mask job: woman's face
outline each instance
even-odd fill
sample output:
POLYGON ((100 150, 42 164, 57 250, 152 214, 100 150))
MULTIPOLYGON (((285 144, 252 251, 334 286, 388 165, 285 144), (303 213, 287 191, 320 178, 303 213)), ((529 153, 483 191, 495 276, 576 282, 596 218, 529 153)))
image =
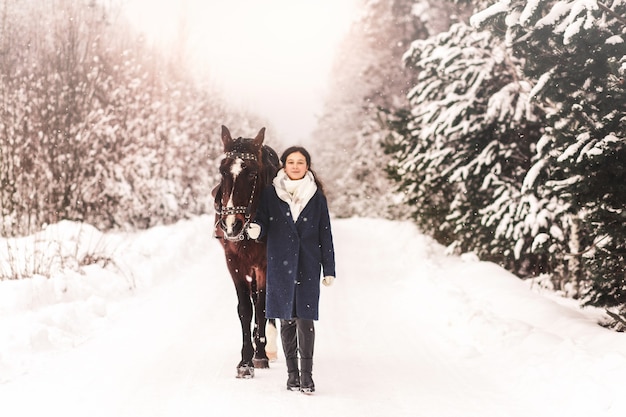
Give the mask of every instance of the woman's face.
POLYGON ((307 172, 308 168, 305 156, 300 152, 296 151, 288 155, 286 159, 284 168, 287 175, 291 180, 298 180, 303 178, 307 172))

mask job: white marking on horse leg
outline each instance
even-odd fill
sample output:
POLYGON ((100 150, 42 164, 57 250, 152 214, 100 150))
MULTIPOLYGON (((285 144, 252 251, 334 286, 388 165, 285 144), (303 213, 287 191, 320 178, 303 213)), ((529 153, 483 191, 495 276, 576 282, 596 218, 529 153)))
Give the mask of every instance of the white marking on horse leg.
POLYGON ((272 323, 268 321, 266 327, 266 340, 267 338, 266 346, 266 353, 270 361, 274 362, 277 358, 277 336, 278 332, 276 328, 272 323))

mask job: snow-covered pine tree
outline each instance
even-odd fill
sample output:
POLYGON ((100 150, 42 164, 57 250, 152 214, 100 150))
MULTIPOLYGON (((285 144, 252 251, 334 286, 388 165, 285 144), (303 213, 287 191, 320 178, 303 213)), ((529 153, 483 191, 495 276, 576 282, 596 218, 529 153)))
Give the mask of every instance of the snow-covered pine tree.
POLYGON ((522 179, 530 163, 532 146, 540 133, 536 107, 529 105, 530 84, 518 73, 519 62, 508 54, 505 46, 488 32, 478 32, 464 24, 455 24, 449 31, 429 39, 415 41, 405 56, 405 62, 418 73, 418 81, 409 94, 411 112, 407 127, 411 135, 399 133, 396 141, 388 144, 388 149, 394 153, 389 169, 400 184, 412 209, 413 216, 423 230, 461 251, 474 251, 482 258, 498 262, 518 271, 529 262, 538 267, 542 266, 539 259, 531 259, 532 255, 516 256, 510 242, 514 229, 522 179))
MULTIPOLYGON (((558 228, 575 222, 579 242, 574 242, 570 247, 581 249, 576 253, 562 255, 578 258, 583 266, 582 277, 585 281, 584 297, 588 304, 606 307, 617 307, 626 318, 626 41, 626 2, 622 0, 591 1, 587 0, 540 0, 507 2, 499 2, 473 17, 473 24, 499 31, 504 28, 506 41, 524 63, 523 70, 527 76, 536 80, 532 95, 553 110, 546 119, 545 133, 538 143, 534 165, 525 181, 529 201, 561 202, 552 207, 549 219, 558 228)), ((535 208, 544 206, 529 203, 529 216, 541 217, 535 208)), ((558 241, 560 237, 548 232, 545 238, 547 244, 558 241)))
POLYGON ((380 144, 389 133, 386 126, 388 114, 407 105, 406 94, 409 87, 411 74, 402 65, 402 56, 413 39, 427 37, 432 31, 447 27, 450 17, 450 3, 421 0, 362 0, 359 5, 363 13, 353 24, 336 57, 324 111, 313 134, 313 149, 316 155, 316 164, 322 174, 329 182, 327 189, 332 210, 335 215, 346 217, 356 215, 363 216, 400 217, 406 210, 397 206, 398 199, 392 183, 386 178, 385 171, 387 157, 380 144))
POLYGON ((225 106, 223 98, 190 77, 184 65, 158 53, 129 27, 127 22, 110 18, 115 13, 103 6, 78 0, 51 0, 43 4, 37 0, 1 3, 0 44, 3 54, 0 64, 0 232, 6 236, 32 233, 43 225, 66 219, 88 222, 101 229, 150 227, 212 210, 211 191, 218 178, 217 159, 221 154, 220 123, 244 127, 251 117, 225 106))

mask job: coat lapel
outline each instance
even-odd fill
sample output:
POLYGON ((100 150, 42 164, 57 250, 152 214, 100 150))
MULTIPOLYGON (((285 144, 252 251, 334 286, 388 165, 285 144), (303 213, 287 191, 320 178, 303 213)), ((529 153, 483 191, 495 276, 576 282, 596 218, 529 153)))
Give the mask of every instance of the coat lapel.
POLYGON ((297 226, 296 228, 296 223, 294 223, 291 211, 288 203, 278 198, 278 202, 280 206, 281 210, 280 210, 284 217, 286 222, 290 225, 289 227, 296 233, 298 233, 297 226), (289 213, 289 217, 287 214, 285 213, 289 213))
POLYGON ((317 191, 309 200, 305 206, 300 214, 300 215, 296 222, 296 226, 300 225, 303 221, 303 218, 307 218, 305 217, 311 218, 311 213, 310 213, 313 209, 312 203, 315 198, 316 200, 317 191))

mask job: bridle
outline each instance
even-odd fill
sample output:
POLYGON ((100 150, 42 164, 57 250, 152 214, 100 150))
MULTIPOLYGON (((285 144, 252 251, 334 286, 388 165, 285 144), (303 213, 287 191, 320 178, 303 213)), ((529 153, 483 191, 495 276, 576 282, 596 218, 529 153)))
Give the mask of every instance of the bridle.
MULTIPOLYGON (((219 205, 216 203, 216 213, 219 217, 214 226, 215 228, 220 227, 224 233, 223 238, 230 241, 240 241, 245 239, 246 235, 245 231, 251 220, 253 201, 257 184, 258 175, 256 172, 253 179, 252 188, 247 206, 222 207, 221 195, 219 199, 219 205), (230 236, 225 233, 225 227, 224 218, 230 215, 235 215, 237 214, 243 214, 245 218, 243 226, 237 235, 233 236, 230 236)), ((225 153, 225 157, 227 158, 258 161, 257 155, 251 153, 243 152, 230 151, 225 153)))

